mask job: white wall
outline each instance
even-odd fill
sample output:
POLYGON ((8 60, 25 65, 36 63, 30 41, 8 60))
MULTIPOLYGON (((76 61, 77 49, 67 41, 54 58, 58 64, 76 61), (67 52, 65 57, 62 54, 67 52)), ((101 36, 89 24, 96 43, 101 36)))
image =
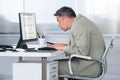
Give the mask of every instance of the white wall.
POLYGON ((68 6, 74 9, 76 13, 77 14, 81 13, 82 14, 95 22, 103 34, 104 33, 113 34, 120 33, 120 13, 120 0, 16 0, 0 0, 0 32, 4 32, 7 33, 12 32, 14 33, 19 32, 18 15, 19 12, 29 12, 36 13, 36 21, 37 23, 38 31, 42 29, 43 30, 47 30, 53 27, 59 30, 61 29, 57 28, 57 23, 55 17, 53 15, 57 9, 58 9, 63 6, 68 6), (53 25, 48 25, 50 24, 55 24, 53 25), (45 23, 45 27, 44 25, 45 23))
POLYGON ((85 15, 96 23, 102 32, 103 33, 112 33, 117 34, 115 33, 120 33, 119 26, 120 28, 119 22, 120 24, 120 18, 119 20, 120 14, 120 9, 119 11, 120 7, 120 0, 85 0, 85 6, 86 4, 85 9, 85 15))
POLYGON ((119 26, 120 18, 119 20, 120 14, 120 0, 43 0, 45 1, 38 0, 40 1, 36 0, 25 0, 25 12, 36 12, 37 16, 37 23, 57 23, 54 16, 53 15, 57 9, 58 9, 63 6, 67 6, 71 7, 75 10, 76 14, 79 14, 80 13, 87 17, 93 21, 94 21, 101 31, 103 33, 110 34, 108 33, 113 34, 115 34, 120 33, 119 27, 120 25, 119 26))
POLYGON ((51 22, 55 23, 56 21, 54 16, 53 15, 57 9, 61 7, 67 5, 65 6, 69 6, 74 7, 75 3, 75 1, 73 0, 25 0, 25 12, 35 12, 37 16, 37 23, 53 23, 51 22))

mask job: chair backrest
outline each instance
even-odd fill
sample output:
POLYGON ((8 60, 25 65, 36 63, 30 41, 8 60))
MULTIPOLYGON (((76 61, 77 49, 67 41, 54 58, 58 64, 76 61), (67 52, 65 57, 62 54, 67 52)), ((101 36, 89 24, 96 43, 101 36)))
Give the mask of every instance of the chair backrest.
POLYGON ((112 37, 108 42, 108 44, 106 44, 106 48, 102 57, 102 62, 103 64, 102 65, 103 71, 100 77, 99 78, 101 79, 103 77, 107 70, 107 62, 106 57, 111 47, 112 49, 113 45, 113 42, 115 38, 116 37, 112 37))
POLYGON ((106 48, 102 58, 103 62, 105 60, 108 52, 111 47, 113 47, 113 42, 115 38, 116 37, 112 37, 108 42, 108 44, 106 44, 106 48))

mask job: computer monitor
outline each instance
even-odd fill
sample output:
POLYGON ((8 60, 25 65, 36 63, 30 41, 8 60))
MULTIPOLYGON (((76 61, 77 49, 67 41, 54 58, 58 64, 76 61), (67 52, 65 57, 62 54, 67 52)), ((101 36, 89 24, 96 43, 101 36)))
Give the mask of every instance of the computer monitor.
POLYGON ((19 13, 19 19, 20 33, 20 38, 16 47, 16 48, 20 48, 27 49, 27 45, 25 43, 29 41, 33 41, 37 40, 37 35, 36 26, 36 22, 35 13, 19 13))

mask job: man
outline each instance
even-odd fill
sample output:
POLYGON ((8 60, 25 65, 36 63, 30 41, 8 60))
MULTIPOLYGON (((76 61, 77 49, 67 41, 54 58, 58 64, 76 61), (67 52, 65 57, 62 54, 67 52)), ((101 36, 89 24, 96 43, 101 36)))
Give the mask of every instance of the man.
MULTIPOLYGON (((57 49, 58 50, 64 50, 66 55, 76 54, 88 56, 92 57, 96 59, 101 59, 102 56, 104 52, 105 48, 105 46, 102 34, 100 32, 96 26, 95 24, 85 17, 80 14, 76 17, 76 15, 74 11, 71 8, 67 7, 63 7, 56 11, 57 12, 53 15, 56 16, 56 17, 59 27, 65 31, 71 29, 71 32, 70 41, 68 45, 64 44, 58 44, 52 45, 52 47, 57 49)), ((82 76, 95 77, 100 75, 101 73, 101 67, 100 63, 93 61, 88 61, 77 59, 73 59, 72 62, 73 74, 77 76, 82 76)), ((59 74, 68 74, 68 70, 67 61, 65 60, 60 60, 59 63, 59 74)))

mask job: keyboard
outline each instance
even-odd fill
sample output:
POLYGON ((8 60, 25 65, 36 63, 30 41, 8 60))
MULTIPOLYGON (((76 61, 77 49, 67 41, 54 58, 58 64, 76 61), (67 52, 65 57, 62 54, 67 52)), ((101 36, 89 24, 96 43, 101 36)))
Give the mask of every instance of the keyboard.
POLYGON ((41 47, 43 48, 38 48, 38 50, 32 49, 26 49, 25 52, 35 52, 48 51, 56 51, 58 49, 47 47, 41 47))
POLYGON ((41 47, 43 48, 38 48, 38 50, 49 50, 56 51, 57 49, 49 47, 41 47))
POLYGON ((0 51, 11 51, 13 48, 11 45, 0 45, 0 51))

